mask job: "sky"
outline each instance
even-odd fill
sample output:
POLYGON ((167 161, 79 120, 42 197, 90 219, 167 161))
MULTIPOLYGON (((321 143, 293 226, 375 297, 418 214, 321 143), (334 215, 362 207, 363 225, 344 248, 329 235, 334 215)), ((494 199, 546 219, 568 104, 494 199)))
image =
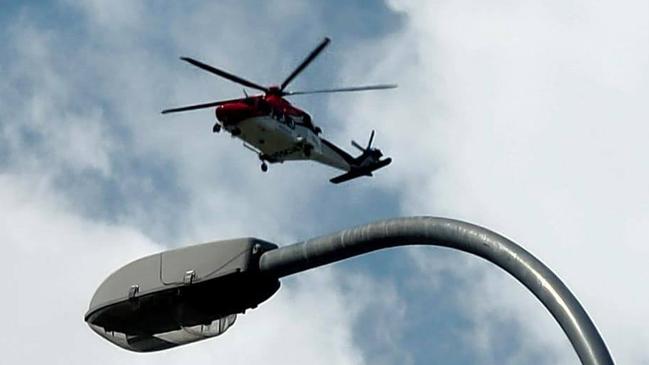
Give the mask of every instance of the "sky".
POLYGON ((150 1, 0 1, 0 215, 2 317, 7 335, 0 337, 3 362, 70 364, 159 363, 298 364, 573 364, 579 362, 564 334, 541 304, 510 276, 478 258, 441 248, 389 249, 284 279, 280 291, 266 303, 238 318, 236 324, 221 337, 153 354, 135 354, 115 347, 92 332, 82 320, 93 292, 106 276, 128 261, 162 250, 215 240, 251 236, 284 245, 371 221, 399 216, 428 215, 460 219, 487 227, 518 242, 554 270, 579 299, 599 329, 617 363, 649 364, 648 244, 641 234, 649 223, 649 105, 649 4, 645 1, 414 0, 362 1, 189 1, 167 4, 150 1), (242 88, 182 63, 177 57, 190 56, 265 85, 280 82, 325 35, 333 39, 328 49, 291 85, 295 90, 396 82, 397 90, 349 94, 296 96, 290 100, 310 113, 329 139, 348 149, 350 138, 362 143, 375 128, 375 142, 394 162, 371 177, 336 186, 327 181, 338 172, 309 162, 274 165, 262 175, 257 157, 230 136, 211 134, 214 116, 209 110, 160 116, 162 108, 242 96, 242 88))

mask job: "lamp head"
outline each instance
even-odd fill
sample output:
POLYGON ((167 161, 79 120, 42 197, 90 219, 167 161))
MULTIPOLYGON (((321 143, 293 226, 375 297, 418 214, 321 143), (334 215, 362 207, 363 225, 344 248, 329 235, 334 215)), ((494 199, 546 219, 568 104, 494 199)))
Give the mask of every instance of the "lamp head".
POLYGON ((263 252, 277 248, 274 244, 253 238, 244 238, 207 243, 158 253, 129 263, 112 274, 99 286, 92 299, 85 320, 94 331, 114 344, 129 350, 141 352, 156 351, 220 335, 233 325, 237 314, 256 306, 271 297, 281 287, 278 278, 266 276, 258 272, 258 261, 263 252))

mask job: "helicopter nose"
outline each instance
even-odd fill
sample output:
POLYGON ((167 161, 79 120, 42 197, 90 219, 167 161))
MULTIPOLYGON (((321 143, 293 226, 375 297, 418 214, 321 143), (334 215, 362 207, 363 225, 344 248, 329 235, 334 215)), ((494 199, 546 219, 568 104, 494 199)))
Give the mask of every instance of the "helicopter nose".
POLYGON ((215 113, 217 120, 221 121, 222 123, 226 124, 228 120, 228 112, 221 106, 220 106, 216 108, 215 113))

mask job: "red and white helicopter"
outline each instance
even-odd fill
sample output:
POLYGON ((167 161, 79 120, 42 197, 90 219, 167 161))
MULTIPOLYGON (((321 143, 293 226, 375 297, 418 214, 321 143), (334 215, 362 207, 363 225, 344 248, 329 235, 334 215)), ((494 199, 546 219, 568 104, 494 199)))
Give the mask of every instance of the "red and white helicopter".
POLYGON ((378 85, 305 91, 285 91, 288 84, 308 66, 331 41, 326 37, 279 86, 265 87, 188 57, 181 57, 182 60, 211 73, 247 87, 263 91, 263 95, 250 96, 246 94, 245 98, 225 100, 164 110, 162 114, 214 107, 217 121, 212 132, 217 133, 223 128, 233 136, 244 140, 244 146, 256 153, 262 162, 261 168, 265 173, 268 168, 267 163, 280 163, 293 160, 313 160, 346 172, 329 180, 333 183, 339 183, 362 176, 372 176, 372 172, 391 163, 391 158, 381 159, 382 153, 378 148, 372 148, 374 133, 372 130, 368 144, 364 148, 353 140, 351 144, 362 152, 359 156, 354 157, 324 138, 320 137, 321 129, 313 124, 311 117, 305 112, 290 104, 284 97, 295 95, 386 89, 395 88, 397 85, 378 85))

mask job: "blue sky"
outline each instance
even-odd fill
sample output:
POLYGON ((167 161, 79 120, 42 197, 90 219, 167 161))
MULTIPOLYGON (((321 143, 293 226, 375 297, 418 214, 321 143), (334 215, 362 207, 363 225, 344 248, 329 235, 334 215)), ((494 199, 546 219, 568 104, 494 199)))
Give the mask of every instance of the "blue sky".
POLYGON ((0 342, 8 362, 87 363, 91 357, 96 362, 184 363, 191 361, 366 364, 423 363, 468 364, 569 364, 577 361, 564 335, 545 310, 510 277, 477 259, 442 249, 402 249, 377 253, 285 280, 283 289, 267 303, 242 317, 224 337, 154 355, 133 355, 107 344, 81 322, 93 290, 106 275, 129 260, 170 247, 248 235, 284 244, 382 218, 425 214, 463 219, 492 228, 522 244, 559 273, 596 321, 617 362, 649 364, 647 318, 648 293, 640 289, 649 277, 646 243, 637 239, 649 220, 649 173, 647 166, 649 71, 647 4, 637 1, 591 3, 586 1, 508 2, 391 0, 386 2, 191 1, 164 6, 152 1, 53 1, 0 3, 0 200, 4 218, 0 233, 6 253, 0 261, 0 273, 13 279, 2 284, 3 292, 28 292, 20 301, 3 303, 2 312, 19 314, 6 320, 14 335, 0 342), (363 94, 295 97, 291 101, 310 112, 327 137, 345 147, 351 138, 364 142, 373 128, 377 130, 376 145, 395 161, 373 178, 336 186, 326 181, 337 172, 321 165, 299 163, 272 166, 268 174, 260 173, 257 158, 226 135, 212 135, 213 113, 205 111, 163 116, 158 112, 166 107, 240 96, 242 88, 183 64, 178 56, 191 56, 263 84, 278 83, 326 35, 334 42, 292 85, 295 89, 398 82, 399 90, 363 94), (290 345, 297 349, 290 354, 278 349, 290 345), (56 336, 42 328, 57 328, 56 336))

